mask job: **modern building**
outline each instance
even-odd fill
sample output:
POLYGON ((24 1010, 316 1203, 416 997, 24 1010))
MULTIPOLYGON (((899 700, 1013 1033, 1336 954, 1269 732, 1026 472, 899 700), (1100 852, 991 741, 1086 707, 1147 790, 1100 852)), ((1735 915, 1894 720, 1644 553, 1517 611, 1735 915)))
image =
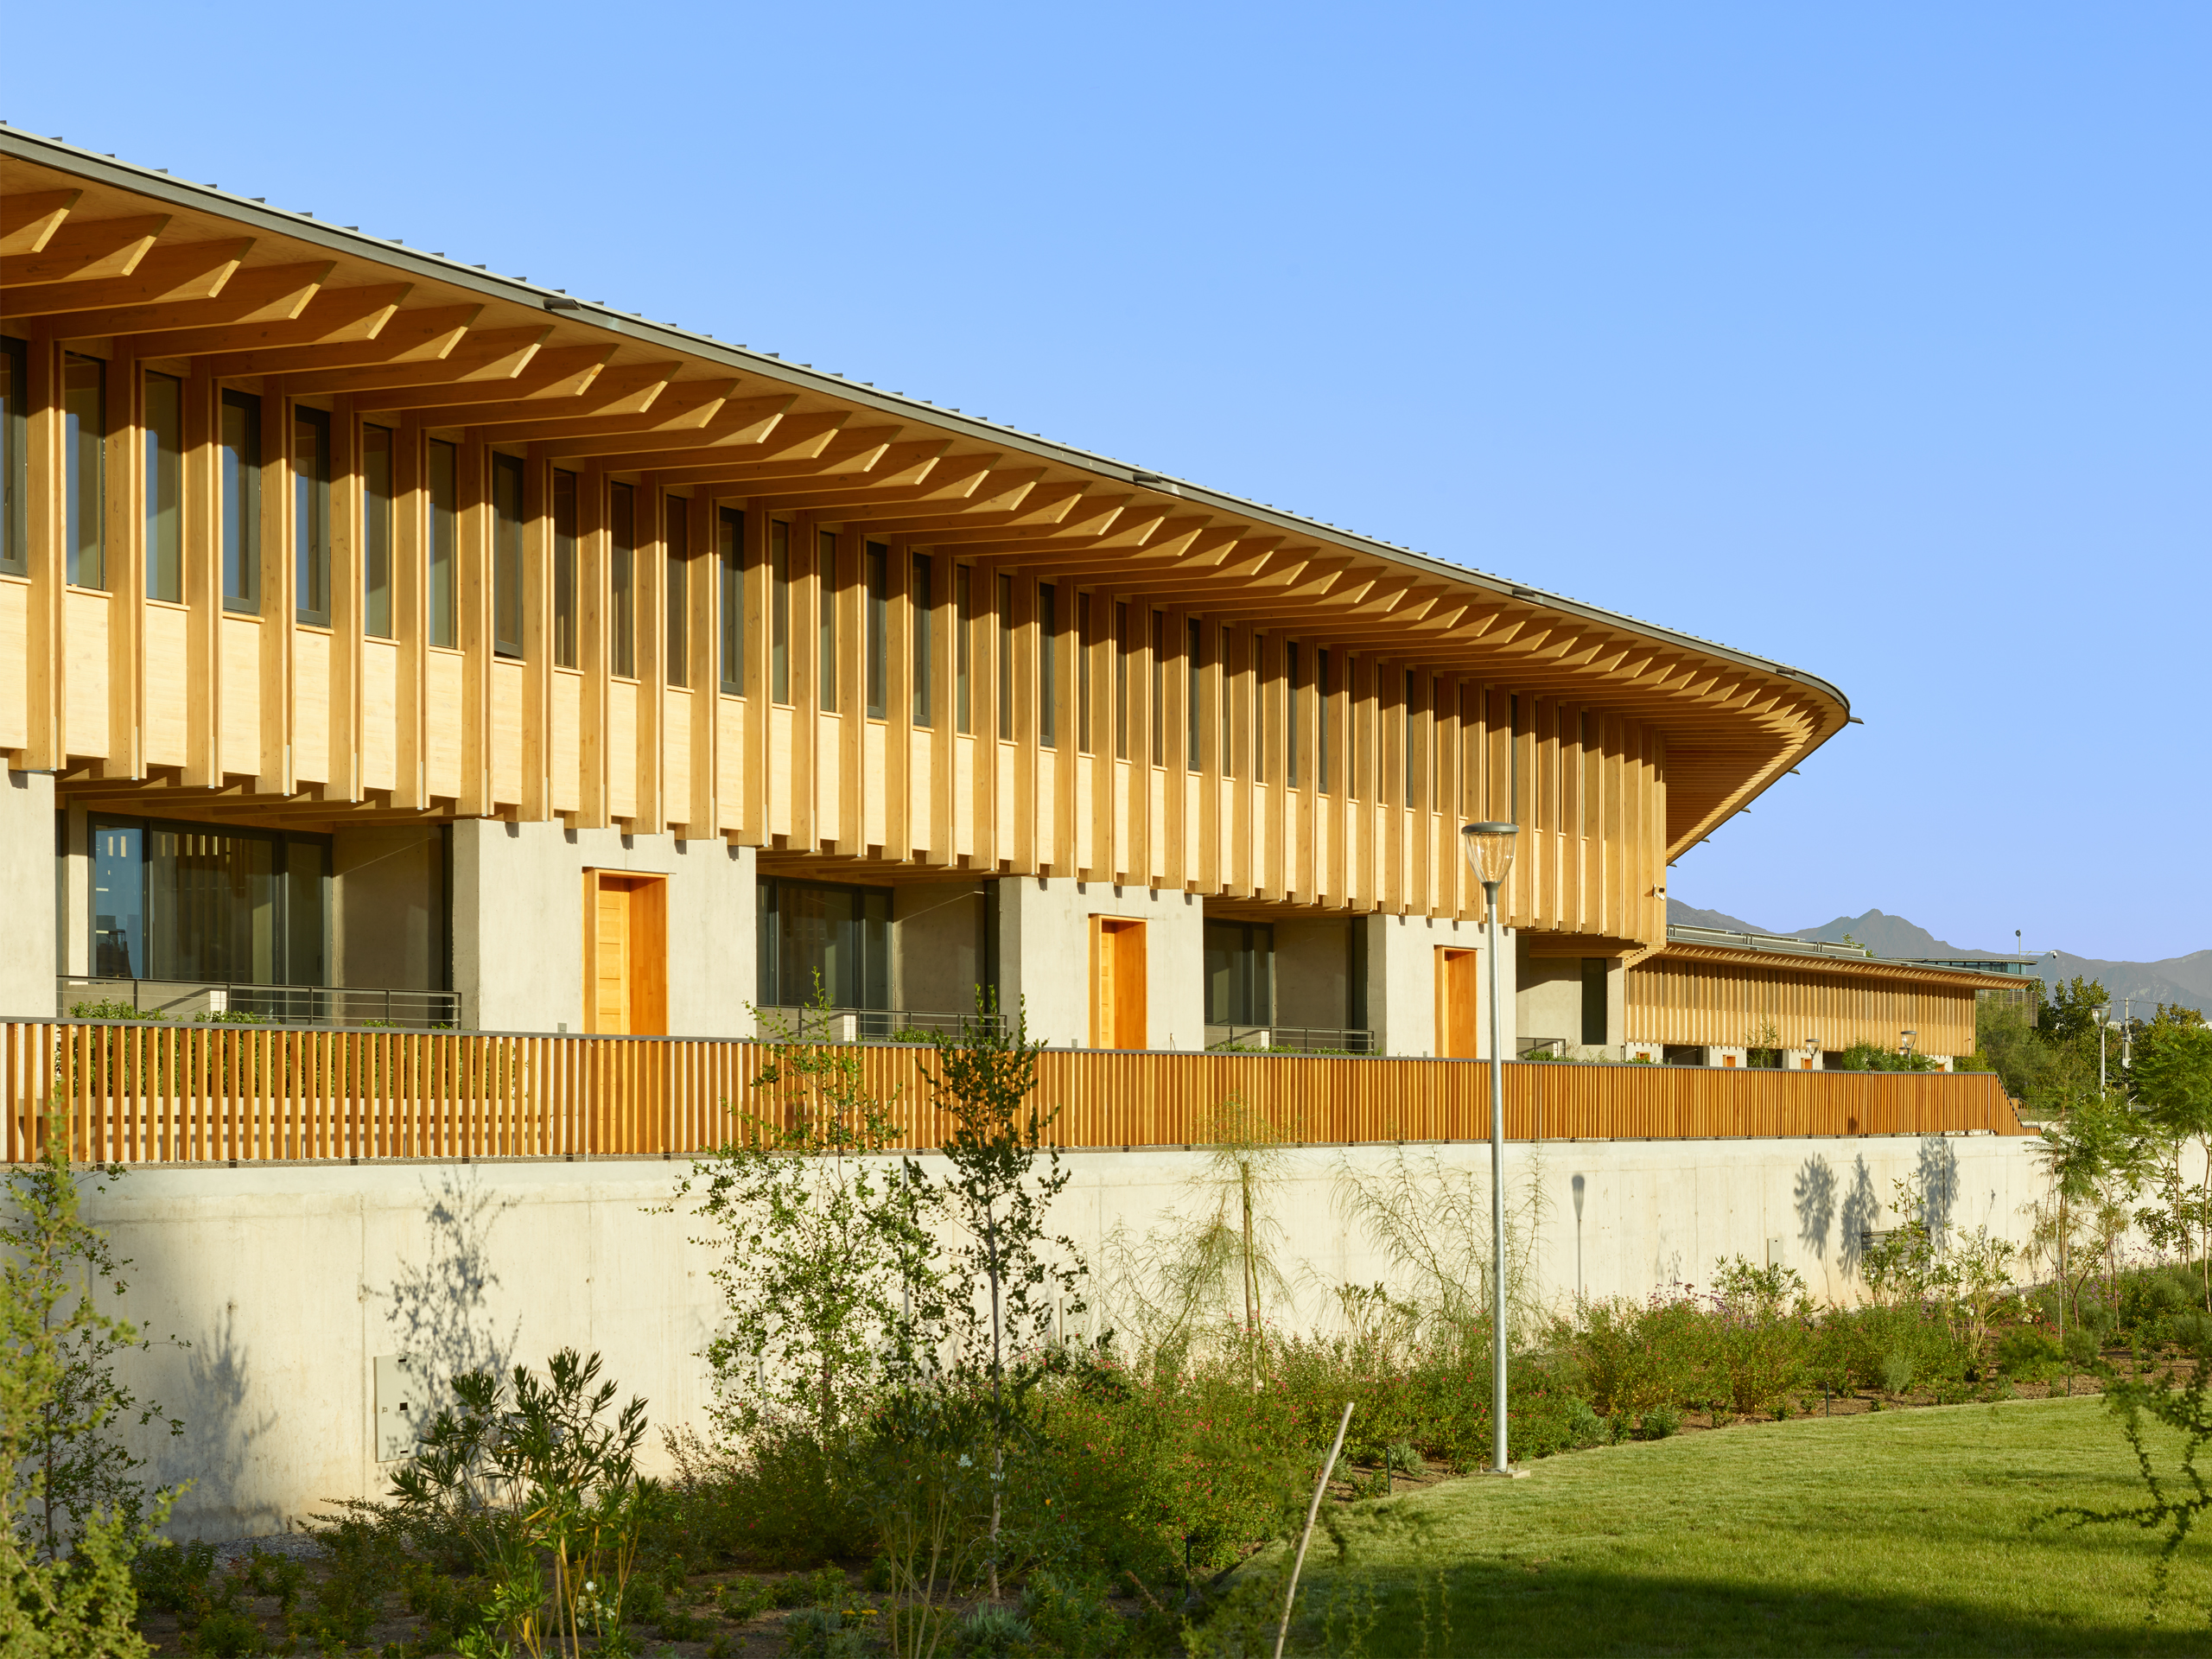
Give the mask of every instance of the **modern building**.
MULTIPOLYGON (((1843 728, 1843 694, 1801 671, 913 398, 54 142, 0 128, 0 874, 12 899, 0 949, 0 1013, 38 1015, 94 1000, 169 1011, 549 1031, 749 1034, 760 1007, 825 1000, 859 1038, 941 1024, 988 988, 1055 1044, 1191 1048, 1217 1041, 1441 1055, 1479 1052, 1486 952, 1459 830, 1467 819, 1511 818, 1521 843, 1503 897, 1514 1040, 1622 1057, 1634 1040, 1688 1045, 1644 1018, 1684 983, 1738 985, 1777 970, 1762 952, 1669 938, 1666 867, 1843 728)), ((1840 995, 1821 1045, 1896 1040, 1897 964, 1820 963, 1840 995)))

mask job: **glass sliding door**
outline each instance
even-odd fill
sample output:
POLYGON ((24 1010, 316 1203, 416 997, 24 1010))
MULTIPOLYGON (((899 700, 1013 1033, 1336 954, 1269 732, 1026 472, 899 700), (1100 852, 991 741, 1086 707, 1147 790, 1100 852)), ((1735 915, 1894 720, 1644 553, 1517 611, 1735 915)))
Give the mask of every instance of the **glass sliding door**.
POLYGON ((764 1002, 784 1007, 810 1007, 823 1000, 837 1008, 881 1009, 888 1007, 890 890, 762 878, 759 884, 759 972, 764 1002))
POLYGON ((1263 1026, 1273 1024, 1272 926, 1268 925, 1207 921, 1203 930, 1205 983, 1205 1020, 1209 1025, 1263 1026))
POLYGON ((98 976, 241 984, 326 984, 330 977, 327 956, 330 851, 328 838, 182 823, 96 817, 92 822, 93 862, 92 938, 92 971, 98 976))

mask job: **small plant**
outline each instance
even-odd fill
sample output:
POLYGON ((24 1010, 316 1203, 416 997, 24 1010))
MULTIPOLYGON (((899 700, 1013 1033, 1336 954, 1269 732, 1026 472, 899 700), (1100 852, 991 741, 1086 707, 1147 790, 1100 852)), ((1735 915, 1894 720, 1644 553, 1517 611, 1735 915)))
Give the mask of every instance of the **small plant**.
POLYGON ((747 1623, 775 1604, 770 1589, 751 1576, 743 1576, 721 1586, 715 1603, 722 1617, 734 1623, 747 1623))
POLYGON ((1644 1414, 1639 1426, 1639 1438, 1646 1440, 1659 1440, 1669 1438, 1680 1432, 1683 1421, 1682 1414, 1672 1405, 1657 1407, 1644 1414))
POLYGON ((1884 1390, 1893 1399, 1901 1399, 1911 1388, 1915 1379, 1916 1369, 1914 1357, 1908 1352, 1894 1351, 1883 1356, 1881 1362, 1881 1382, 1884 1390))

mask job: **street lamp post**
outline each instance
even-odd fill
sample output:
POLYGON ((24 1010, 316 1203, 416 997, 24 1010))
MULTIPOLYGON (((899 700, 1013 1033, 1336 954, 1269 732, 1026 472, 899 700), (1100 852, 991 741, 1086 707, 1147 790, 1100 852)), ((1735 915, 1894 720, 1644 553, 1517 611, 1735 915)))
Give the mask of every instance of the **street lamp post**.
POLYGON ((2109 1027, 2108 1008, 2099 1007, 2092 1011, 2092 1016, 2099 1029, 2100 1041, 2099 1077, 2101 1096, 2107 1088, 2107 1033, 2109 1027))
POLYGON ((1818 1039, 1817 1035, 1807 1037, 1804 1047, 1805 1060, 1802 1069, 1810 1070, 1815 1068, 1816 1059, 1819 1052, 1818 1039))
POLYGON ((1485 1472, 1503 1476, 1516 1475, 1509 1462, 1507 1313, 1503 1158, 1503 1121, 1500 948, 1497 894, 1510 868, 1518 825, 1509 822, 1480 822, 1462 827, 1466 856, 1484 889, 1486 907, 1489 965, 1491 1121, 1493 1243, 1493 1466, 1485 1472))

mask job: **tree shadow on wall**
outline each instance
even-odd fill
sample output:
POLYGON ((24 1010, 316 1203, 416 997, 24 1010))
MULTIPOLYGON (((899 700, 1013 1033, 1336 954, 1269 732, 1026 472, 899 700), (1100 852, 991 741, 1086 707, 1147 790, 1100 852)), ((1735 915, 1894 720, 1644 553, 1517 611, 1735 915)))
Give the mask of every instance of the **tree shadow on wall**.
POLYGON ((1937 1135, 1923 1137, 1913 1182, 1923 1198, 1923 1220, 1932 1236, 1941 1238, 1942 1230, 1948 1227, 1960 1194, 1960 1172, 1956 1154, 1948 1140, 1937 1135))
POLYGON ((1880 1215, 1880 1203, 1863 1154, 1854 1158, 1850 1187, 1841 1208, 1841 1236, 1839 1243, 1838 1262, 1846 1277, 1857 1276, 1866 1246, 1868 1234, 1875 1229, 1880 1215))
POLYGON ((251 1472, 257 1443, 277 1426, 278 1414, 271 1409, 250 1416, 246 1404, 254 1387, 249 1356, 238 1332, 238 1304, 230 1300, 210 1329, 193 1338, 186 1351, 183 1398, 178 1402, 163 1401, 185 1424, 191 1487, 181 1498, 168 1532, 172 1536, 238 1537, 283 1530, 288 1520, 282 1508, 251 1497, 259 1484, 251 1472))
POLYGON ((1806 1160, 1796 1177, 1793 1197, 1799 1225, 1799 1240, 1808 1248, 1817 1261, 1826 1262, 1829 1235, 1835 1216, 1837 1179, 1834 1169, 1824 1154, 1815 1154, 1806 1160))
POLYGON ((493 1264, 491 1237, 500 1217, 520 1200, 486 1190, 471 1166, 443 1173, 435 1192, 425 1180, 427 1252, 421 1261, 402 1260, 398 1274, 383 1294, 393 1352, 408 1357, 424 1397, 417 1424, 425 1427, 437 1411, 453 1403, 449 1380, 457 1374, 487 1370, 504 1371, 512 1362, 519 1333, 519 1315, 502 1336, 491 1307, 491 1293, 502 1282, 493 1264))

